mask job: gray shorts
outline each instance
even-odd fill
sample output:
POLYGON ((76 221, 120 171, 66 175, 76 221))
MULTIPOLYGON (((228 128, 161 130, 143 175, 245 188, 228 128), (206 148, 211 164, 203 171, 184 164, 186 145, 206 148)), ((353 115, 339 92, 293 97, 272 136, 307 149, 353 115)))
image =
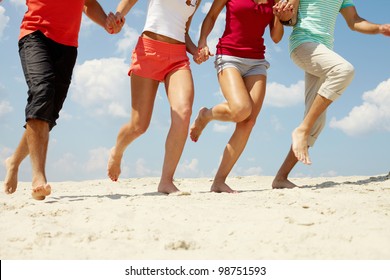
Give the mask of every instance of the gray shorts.
POLYGON ((262 75, 267 76, 267 70, 270 66, 269 62, 264 59, 256 59, 244 58, 226 55, 216 55, 214 64, 218 74, 224 69, 232 67, 237 69, 240 73, 242 77, 245 77, 255 75, 262 75))

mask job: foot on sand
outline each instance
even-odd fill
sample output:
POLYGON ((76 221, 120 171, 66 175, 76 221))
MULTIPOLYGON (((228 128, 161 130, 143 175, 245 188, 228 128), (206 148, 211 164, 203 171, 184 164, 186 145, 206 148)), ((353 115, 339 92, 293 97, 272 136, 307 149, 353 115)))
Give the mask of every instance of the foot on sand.
POLYGON ((12 162, 12 158, 10 157, 5 160, 6 174, 4 182, 4 190, 6 194, 11 194, 15 192, 17 188, 18 178, 17 179, 18 173, 18 167, 14 166, 14 164, 12 162))
POLYGON ((292 136, 292 149, 297 159, 303 163, 309 165, 312 163, 309 156, 308 151, 307 135, 301 130, 297 128, 293 131, 292 136))
POLYGON ((227 184, 223 182, 224 183, 216 183, 214 182, 211 187, 211 192, 222 193, 222 192, 229 193, 238 193, 238 191, 231 189, 227 184))
POLYGON ((272 188, 275 189, 290 189, 294 188, 299 187, 287 179, 283 179, 275 178, 272 183, 272 188))
POLYGON ((199 111, 197 118, 196 118, 194 123, 191 125, 190 132, 190 137, 192 141, 197 142, 203 130, 206 126, 208 124, 209 120, 207 120, 205 116, 207 111, 208 111, 208 108, 204 107, 202 107, 199 111))
POLYGON ((46 197, 47 196, 51 194, 51 186, 48 184, 44 185, 46 186, 39 186, 35 188, 33 188, 32 193, 32 197, 37 200, 44 200, 46 197))
POLYGON ((158 186, 158 192, 166 194, 172 194, 181 191, 172 183, 174 182, 169 182, 163 183, 165 182, 160 182, 158 186))
POLYGON ((108 174, 108 177, 113 181, 117 181, 121 172, 121 157, 116 156, 115 153, 115 148, 112 148, 110 152, 110 156, 109 157, 107 170, 108 174))

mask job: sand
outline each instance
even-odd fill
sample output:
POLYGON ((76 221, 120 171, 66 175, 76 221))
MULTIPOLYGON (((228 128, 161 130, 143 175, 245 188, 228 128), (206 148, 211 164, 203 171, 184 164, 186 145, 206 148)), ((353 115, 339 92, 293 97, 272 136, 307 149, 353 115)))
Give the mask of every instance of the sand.
POLYGON ((5 260, 55 260, 168 260, 260 260, 385 260, 390 258, 390 174, 371 177, 355 176, 348 177, 296 178, 292 182, 305 187, 286 190, 271 190, 272 177, 264 176, 232 177, 227 182, 241 193, 235 194, 219 194, 209 192, 211 178, 188 178, 176 180, 177 186, 188 195, 164 195, 156 193, 159 178, 143 178, 121 179, 118 183, 107 180, 94 180, 78 182, 52 182, 52 194, 43 201, 36 201, 31 198, 29 182, 20 182, 17 191, 13 195, 0 194, 0 259, 5 260))

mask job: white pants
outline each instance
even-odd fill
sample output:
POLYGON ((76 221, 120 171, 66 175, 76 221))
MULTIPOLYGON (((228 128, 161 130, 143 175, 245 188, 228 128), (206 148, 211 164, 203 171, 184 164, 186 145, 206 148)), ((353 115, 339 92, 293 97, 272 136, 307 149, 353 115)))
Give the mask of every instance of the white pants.
MULTIPOLYGON (((354 67, 349 62, 333 51, 321 44, 311 42, 300 44, 291 54, 291 57, 295 64, 305 71, 305 117, 308 112, 315 98, 318 94, 329 100, 334 101, 340 96, 351 82, 354 76, 354 67)), ((312 129, 308 142, 308 146, 313 146, 320 133, 325 125, 326 119, 326 111, 317 120, 312 129)))

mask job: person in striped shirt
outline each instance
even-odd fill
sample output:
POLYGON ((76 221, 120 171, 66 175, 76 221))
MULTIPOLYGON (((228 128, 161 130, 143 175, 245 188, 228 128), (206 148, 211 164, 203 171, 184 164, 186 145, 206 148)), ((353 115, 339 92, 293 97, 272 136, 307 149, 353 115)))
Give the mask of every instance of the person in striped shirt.
POLYGON ((272 184, 272 188, 292 188, 297 186, 288 179, 290 172, 299 161, 305 164, 311 164, 308 148, 313 146, 325 124, 326 112, 329 105, 341 95, 353 79, 354 73, 353 65, 333 51, 334 33, 337 15, 341 13, 350 29, 365 34, 382 34, 390 37, 390 24, 375 24, 360 17, 352 0, 290 0, 277 3, 274 7, 274 13, 282 20, 284 24, 293 26, 293 30, 290 36, 289 45, 290 55, 295 64, 305 71, 305 112, 304 119, 292 133, 292 144, 286 157, 275 177, 272 184), (293 6, 293 18, 285 18, 287 3, 293 6))

